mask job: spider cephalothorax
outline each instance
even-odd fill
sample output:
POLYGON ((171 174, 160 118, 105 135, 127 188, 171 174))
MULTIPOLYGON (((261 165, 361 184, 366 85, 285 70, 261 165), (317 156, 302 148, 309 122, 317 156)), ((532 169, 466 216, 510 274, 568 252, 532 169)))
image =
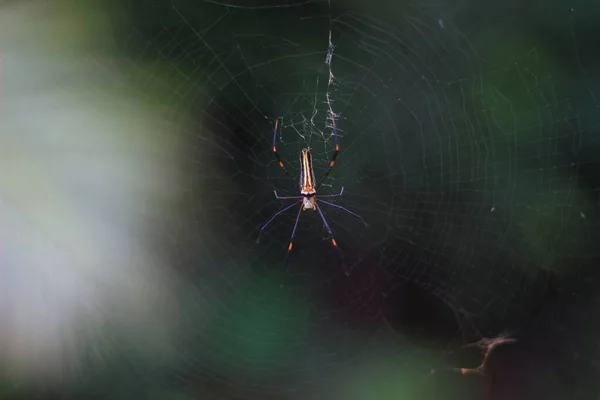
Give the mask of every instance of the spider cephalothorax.
POLYGON ((302 200, 302 207, 303 211, 306 210, 316 210, 317 205, 316 204, 316 199, 314 195, 308 195, 310 196, 305 196, 302 200))

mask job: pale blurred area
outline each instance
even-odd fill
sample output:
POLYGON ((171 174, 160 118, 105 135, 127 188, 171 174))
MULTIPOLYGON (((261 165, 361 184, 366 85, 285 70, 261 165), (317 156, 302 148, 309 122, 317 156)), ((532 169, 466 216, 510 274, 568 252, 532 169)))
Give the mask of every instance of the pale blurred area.
POLYGON ((110 70, 119 60, 100 59, 110 51, 110 25, 95 2, 25 1, 0 5, 0 349, 0 372, 23 384, 65 384, 85 373, 85 366, 102 364, 115 348, 113 340, 126 341, 137 351, 153 358, 168 357, 175 342, 178 319, 175 278, 155 242, 165 220, 172 214, 185 182, 178 160, 184 143, 174 139, 160 109, 123 82, 120 76, 126 68, 110 70))

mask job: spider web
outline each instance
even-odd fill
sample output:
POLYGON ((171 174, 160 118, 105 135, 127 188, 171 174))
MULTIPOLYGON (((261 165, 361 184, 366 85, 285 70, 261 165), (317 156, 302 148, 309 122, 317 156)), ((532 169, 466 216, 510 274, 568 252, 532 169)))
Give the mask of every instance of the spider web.
MULTIPOLYGON (((454 359, 463 345, 513 333, 535 353, 525 357, 541 376, 555 376, 556 371, 537 368, 548 356, 554 365, 576 365, 587 370, 597 359, 594 335, 581 329, 598 310, 593 288, 597 282, 598 198, 596 117, 599 105, 593 68, 590 16, 599 13, 598 7, 562 1, 550 11, 537 4, 520 11, 516 17, 498 4, 481 9, 473 4, 414 6, 307 1, 195 2, 153 0, 135 8, 140 18, 129 31, 124 51, 135 56, 140 74, 130 76, 132 85, 146 78, 163 83, 182 112, 172 117, 181 128, 172 139, 190 141, 188 164, 197 176, 188 186, 189 219, 169 226, 177 246, 173 258, 183 262, 200 300, 213 317, 211 325, 190 329, 189 354, 178 368, 178 379, 212 398, 402 398, 477 393, 478 384, 452 371, 481 364, 482 357, 454 359), (303 212, 287 270, 283 262, 297 207, 274 220, 257 244, 258 228, 285 204, 274 198, 273 189, 281 195, 297 195, 300 149, 311 146, 317 180, 325 173, 333 150, 332 124, 335 119, 341 150, 337 163, 318 194, 345 193, 335 202, 361 215, 371 226, 366 227, 340 210, 322 207, 345 257, 342 265, 316 213, 303 212), (272 155, 272 129, 279 119, 278 150, 294 180, 286 178, 272 155), (194 265, 208 266, 200 275, 194 265)), ((576 374, 567 374, 554 393, 580 385, 576 374)), ((501 366, 505 372, 518 368, 513 358, 501 366)))

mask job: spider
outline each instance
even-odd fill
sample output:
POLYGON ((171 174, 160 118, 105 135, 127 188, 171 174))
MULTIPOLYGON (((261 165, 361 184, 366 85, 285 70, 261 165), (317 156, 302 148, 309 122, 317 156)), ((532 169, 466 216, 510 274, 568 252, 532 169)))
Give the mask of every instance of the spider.
MULTIPOLYGON (((334 166, 340 149, 337 138, 337 131, 334 119, 332 126, 335 145, 335 150, 329 163, 329 167, 319 184, 316 183, 314 172, 310 147, 302 149, 300 153, 300 165, 301 169, 299 185, 300 190, 300 194, 296 196, 279 196, 274 189, 275 198, 278 200, 297 200, 297 201, 275 213, 260 229, 261 233, 275 218, 299 203, 301 203, 290 238, 285 258, 286 265, 288 257, 293 248, 293 244, 300 216, 303 211, 310 210, 317 211, 329 236, 329 240, 340 256, 343 260, 343 254, 339 248, 334 236, 333 232, 318 204, 322 203, 341 210, 360 220, 367 226, 369 225, 357 214, 339 205, 321 199, 324 198, 333 198, 342 196, 344 187, 336 194, 320 195, 317 203, 317 191, 330 173, 334 166)), ((279 165, 288 177, 290 176, 284 164, 277 151, 276 142, 278 126, 278 120, 276 120, 273 132, 273 145, 272 150, 279 165)))

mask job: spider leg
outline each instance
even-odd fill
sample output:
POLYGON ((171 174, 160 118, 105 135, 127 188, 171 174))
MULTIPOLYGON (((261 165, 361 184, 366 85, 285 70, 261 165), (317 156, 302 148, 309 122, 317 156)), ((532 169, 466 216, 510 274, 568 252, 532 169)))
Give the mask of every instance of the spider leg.
POLYGON ((336 162, 336 159, 340 150, 340 147, 338 143, 337 130, 336 123, 335 119, 332 119, 332 126, 333 130, 332 133, 334 137, 334 141, 335 147, 331 160, 329 164, 329 167, 322 179, 320 180, 320 184, 318 185, 316 190, 318 191, 319 187, 323 184, 325 180, 328 176, 333 168, 336 162))
POLYGON ((331 243, 338 253, 342 259, 343 261, 343 254, 341 250, 339 248, 332 231, 326 219, 319 206, 316 206, 316 208, 328 233, 330 237, 331 243))
POLYGON ((286 168, 277 151, 276 142, 278 126, 278 120, 279 122, 278 118, 275 122, 275 125, 273 131, 273 136, 272 149, 274 156, 275 156, 279 166, 283 169, 286 175, 286 176, 291 177, 286 168))
MULTIPOLYGON (((298 201, 280 210, 271 217, 266 223, 261 226, 260 231, 261 235, 263 231, 276 217, 277 217, 294 206, 295 205, 299 203, 299 201, 298 201)), ((260 239, 260 233, 257 240, 257 244, 260 239)))
POLYGON ((301 213, 303 210, 303 205, 301 205, 299 209, 293 229, 290 239, 285 258, 284 263, 287 269, 287 264, 289 255, 293 248, 293 242, 296 232, 299 220, 301 213))
POLYGON ((324 198, 322 197, 329 198, 330 198, 342 196, 344 189, 343 185, 339 193, 335 194, 323 195, 319 195, 319 198, 324 198))
POLYGON ((344 207, 327 201, 322 200, 318 200, 322 203, 324 203, 330 206, 341 210, 346 212, 347 213, 360 220, 365 226, 369 226, 364 220, 364 219, 357 214, 351 211, 344 207))
POLYGON ((301 199, 305 196, 279 196, 276 191, 275 189, 274 192, 276 199, 280 200, 293 199, 301 199))

